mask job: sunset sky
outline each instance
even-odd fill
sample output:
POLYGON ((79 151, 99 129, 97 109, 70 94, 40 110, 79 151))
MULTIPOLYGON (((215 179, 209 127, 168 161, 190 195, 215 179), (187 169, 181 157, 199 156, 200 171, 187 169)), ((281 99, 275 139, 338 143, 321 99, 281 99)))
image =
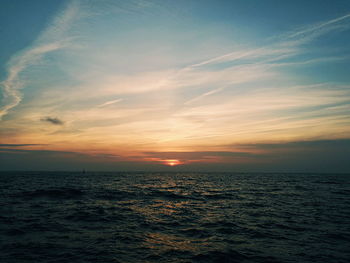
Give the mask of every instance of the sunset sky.
POLYGON ((315 1, 241 0, 222 1, 188 0, 130 0, 126 1, 100 0, 47 1, 41 0, 22 1, 0 0, 0 83, 1 87, 0 128, 0 170, 148 170, 255 171, 350 172, 350 1, 330 0, 315 1))

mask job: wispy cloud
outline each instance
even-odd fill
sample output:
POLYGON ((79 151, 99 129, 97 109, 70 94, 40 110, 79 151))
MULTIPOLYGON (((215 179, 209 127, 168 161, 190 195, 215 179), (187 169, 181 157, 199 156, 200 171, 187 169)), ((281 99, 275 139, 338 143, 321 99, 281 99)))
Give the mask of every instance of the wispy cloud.
POLYGON ((203 98, 217 93, 223 90, 225 88, 223 87, 215 89, 214 89, 200 95, 185 102, 184 104, 187 105, 192 104, 192 103, 197 101, 203 98))
POLYGON ((317 23, 317 24, 310 25, 290 33, 286 34, 286 37, 291 39, 294 38, 305 38, 309 39, 329 32, 330 31, 349 28, 350 24, 349 22, 350 17, 350 13, 349 13, 342 16, 326 21, 317 23))
POLYGON ((20 103, 22 99, 22 95, 20 91, 21 88, 25 87, 25 82, 21 79, 20 74, 26 70, 29 67, 39 62, 40 59, 46 54, 63 48, 68 45, 68 39, 64 35, 78 14, 79 7, 78 5, 78 1, 71 1, 63 11, 57 15, 53 22, 37 39, 32 46, 18 53, 18 54, 11 58, 7 70, 8 74, 6 79, 0 83, 1 87, 2 87, 4 100, 3 105, 0 109, 0 119, 20 103))
POLYGON ((312 25, 302 27, 297 30, 288 32, 282 35, 276 36, 272 39, 272 43, 262 47, 255 48, 237 51, 235 51, 205 60, 201 62, 187 66, 180 71, 181 72, 190 70, 205 66, 219 64, 221 63, 238 61, 243 62, 254 58, 254 64, 263 63, 284 59, 302 52, 297 48, 301 45, 311 41, 315 38, 333 31, 349 29, 350 27, 350 14, 346 14, 346 15, 333 19, 312 25))
POLYGON ((113 104, 117 103, 122 101, 124 99, 118 98, 120 99, 117 99, 109 101, 106 102, 97 106, 99 108, 100 108, 113 104))
POLYGON ((257 80, 261 81, 265 78, 273 77, 274 70, 284 67, 338 61, 347 59, 347 57, 323 57, 301 61, 295 60, 291 61, 287 59, 309 52, 307 49, 301 49, 302 45, 313 40, 317 37, 327 34, 333 31, 348 29, 350 28, 350 13, 334 19, 311 25, 305 26, 298 29, 276 37, 270 43, 262 47, 235 51, 199 62, 185 67, 179 70, 176 74, 176 79, 181 79, 180 83, 189 79, 189 81, 182 86, 198 85, 196 79, 200 80, 202 85, 214 83, 220 86, 225 86, 220 88, 215 88, 198 95, 183 104, 189 105, 221 91, 235 84, 245 83, 257 80), (230 74, 223 75, 225 71, 230 74))

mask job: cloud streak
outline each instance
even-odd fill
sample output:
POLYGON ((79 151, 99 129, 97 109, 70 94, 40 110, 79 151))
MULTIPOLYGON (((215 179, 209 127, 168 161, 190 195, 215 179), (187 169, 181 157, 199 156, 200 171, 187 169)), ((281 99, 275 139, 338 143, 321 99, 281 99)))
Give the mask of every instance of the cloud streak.
POLYGON ((47 144, 0 144, 0 147, 17 147, 32 146, 47 146, 47 144))
POLYGON ((321 35, 327 33, 331 30, 338 30, 339 28, 343 28, 344 24, 348 29, 349 25, 350 13, 348 13, 344 15, 333 19, 308 26, 295 32, 292 32, 287 35, 288 38, 295 38, 302 37, 302 38, 306 37, 306 34, 311 34, 311 37, 315 37, 315 33, 317 37, 317 35, 321 35), (345 25, 344 22, 341 27, 334 27, 332 26, 336 24, 345 21, 345 25))
POLYGON ((271 39, 278 42, 264 47, 238 51, 235 51, 205 60, 201 62, 187 66, 179 72, 185 72, 189 70, 199 68, 205 66, 218 64, 222 63, 254 59, 257 64, 276 61, 290 57, 299 53, 298 47, 301 45, 311 41, 317 37, 328 33, 333 30, 334 32, 339 28, 332 25, 336 24, 344 30, 350 28, 350 13, 343 16, 313 25, 301 28, 296 31, 291 31, 271 39))
POLYGON ((108 101, 104 103, 97 106, 99 108, 105 107, 111 105, 111 104, 115 104, 120 102, 124 100, 122 99, 119 98, 119 99, 108 101))
POLYGON ((21 73, 25 71, 29 67, 39 62, 42 57, 51 52, 67 47, 69 41, 64 35, 78 14, 78 1, 71 1, 68 5, 65 10, 58 14, 51 25, 42 33, 34 43, 32 47, 27 48, 11 58, 7 70, 8 74, 6 79, 0 83, 0 85, 3 91, 4 104, 0 109, 0 120, 12 109, 20 103, 22 99, 22 95, 20 91, 21 88, 25 87, 25 82, 21 78, 21 73))

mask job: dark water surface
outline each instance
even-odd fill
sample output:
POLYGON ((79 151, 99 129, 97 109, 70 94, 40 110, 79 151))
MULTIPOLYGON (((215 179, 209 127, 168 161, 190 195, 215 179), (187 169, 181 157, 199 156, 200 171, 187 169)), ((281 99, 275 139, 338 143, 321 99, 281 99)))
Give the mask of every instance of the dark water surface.
POLYGON ((158 173, 82 173, 45 172, 9 173, 1 172, 0 177, 0 262, 185 262, 350 262, 350 175, 286 174, 250 174, 158 173))

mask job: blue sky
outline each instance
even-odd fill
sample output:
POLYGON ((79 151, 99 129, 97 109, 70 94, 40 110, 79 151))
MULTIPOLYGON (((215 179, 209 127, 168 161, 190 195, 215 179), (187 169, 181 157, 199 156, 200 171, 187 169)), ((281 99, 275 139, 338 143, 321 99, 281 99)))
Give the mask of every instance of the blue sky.
MULTIPOLYGON (((350 78, 348 72, 350 61, 350 1, 344 1, 106 1, 79 0, 67 1, 4 1, 0 5, 0 28, 3 40, 0 44, 1 109, 0 149, 7 158, 20 162, 24 152, 34 154, 53 152, 71 153, 60 157, 74 164, 74 156, 83 154, 88 160, 111 167, 111 163, 131 167, 130 163, 137 163, 139 168, 166 164, 174 160, 188 169, 200 164, 211 165, 211 170, 223 164, 229 167, 258 167, 264 169, 283 166, 285 160, 276 160, 276 149, 285 155, 308 151, 315 155, 310 167, 317 167, 326 157, 323 153, 331 149, 334 156, 340 142, 350 138, 350 78), (297 149, 289 145, 300 145, 297 149)), ((338 157, 330 169, 342 166, 343 159, 338 157)), ((299 170, 296 161, 288 169, 299 170)), ((300 169, 307 169, 300 158, 300 169)), ((343 147, 339 152, 339 157, 345 153, 343 147)))

